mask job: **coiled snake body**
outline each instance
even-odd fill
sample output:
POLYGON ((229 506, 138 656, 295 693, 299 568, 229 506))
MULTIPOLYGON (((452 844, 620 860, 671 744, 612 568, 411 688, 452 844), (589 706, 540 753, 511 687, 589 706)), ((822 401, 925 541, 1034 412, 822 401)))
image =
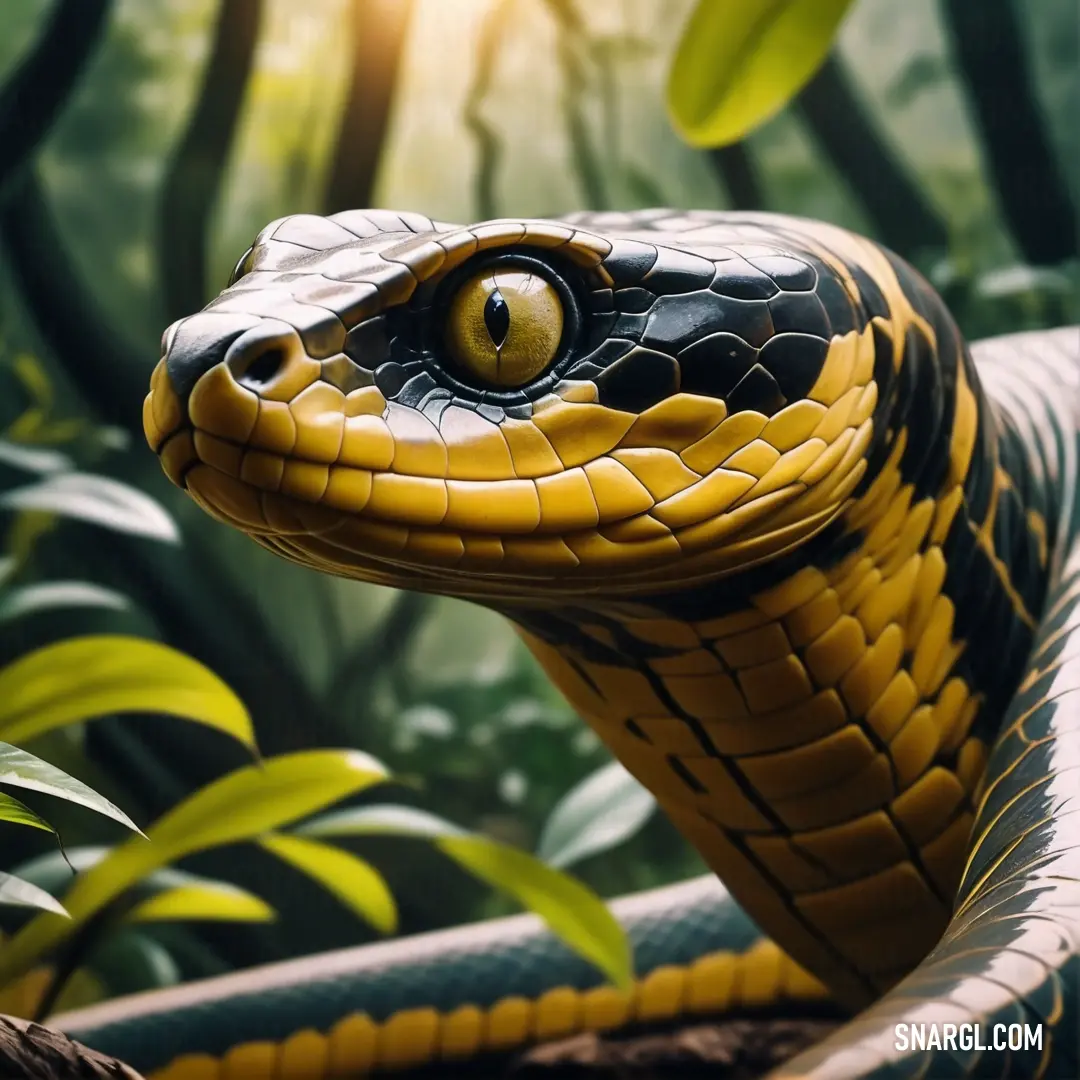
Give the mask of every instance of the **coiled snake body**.
POLYGON ((561 690, 720 877, 634 897, 617 907, 636 947, 636 991, 624 997, 526 918, 333 954, 99 1007, 60 1019, 64 1029, 158 1077, 335 1076, 479 1053, 571 1031, 832 995, 859 1017, 781 1070, 783 1077, 1076 1076, 1080 1068, 1077 990, 1080 942, 1078 607, 1080 575, 1076 504, 1080 339, 1075 328, 995 339, 967 349, 941 300, 914 270, 877 245, 835 227, 779 215, 654 211, 454 226, 384 210, 283 218, 264 229, 217 300, 168 330, 143 419, 166 473, 210 513, 281 555, 325 572, 471 599, 504 613, 561 690), (897 1044, 896 1023, 981 1024, 982 1043, 921 1050, 897 1044), (996 1025, 1042 1024, 1041 1045, 1004 1046, 996 1025))

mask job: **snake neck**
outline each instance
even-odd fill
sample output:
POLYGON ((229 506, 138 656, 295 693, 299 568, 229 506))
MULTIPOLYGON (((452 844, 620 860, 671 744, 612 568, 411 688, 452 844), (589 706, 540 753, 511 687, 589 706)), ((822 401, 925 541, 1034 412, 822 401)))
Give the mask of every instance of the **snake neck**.
POLYGON ((854 1007, 880 995, 928 953, 947 923, 962 865, 988 748, 1029 650, 1046 583, 1048 520, 1055 510, 1033 467, 1037 449, 1023 442, 1013 406, 986 398, 967 349, 942 312, 934 342, 914 337, 905 344, 905 375, 883 381, 888 404, 871 454, 873 469, 841 517, 797 551, 693 589, 648 597, 635 604, 588 602, 554 608, 505 611, 555 683, 631 773, 653 793, 672 820, 763 929, 854 1007), (915 401, 939 403, 929 420, 915 401))

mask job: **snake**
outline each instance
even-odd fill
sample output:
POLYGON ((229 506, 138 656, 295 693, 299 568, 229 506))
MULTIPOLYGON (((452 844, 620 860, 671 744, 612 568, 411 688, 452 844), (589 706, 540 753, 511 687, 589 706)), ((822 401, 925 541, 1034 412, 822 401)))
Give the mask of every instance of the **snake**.
POLYGON ((558 1037, 759 1010, 835 1005, 849 1020, 771 1074, 782 1079, 1080 1076, 1080 510, 1076 501, 1080 420, 1080 327, 1027 331, 967 344, 942 298, 914 267, 878 244, 835 225, 780 214, 656 209, 453 224, 390 209, 281 217, 262 230, 214 301, 166 330, 142 415, 147 439, 168 477, 211 516, 286 559, 321 573, 470 601, 502 614, 561 693, 702 857, 711 874, 612 902, 634 952, 634 984, 617 988, 528 914, 303 958, 95 1005, 51 1022, 159 1080, 350 1077, 465 1062, 558 1037))

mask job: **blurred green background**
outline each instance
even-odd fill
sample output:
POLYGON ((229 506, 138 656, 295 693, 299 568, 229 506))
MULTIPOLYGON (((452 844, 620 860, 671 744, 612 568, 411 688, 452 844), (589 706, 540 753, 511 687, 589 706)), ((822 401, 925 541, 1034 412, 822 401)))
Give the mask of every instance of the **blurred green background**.
MULTIPOLYGON (((701 151, 681 142, 665 112, 664 82, 692 0, 94 0, 2 0, 0 17, 0 217, 0 451, 0 493, 33 476, 31 452, 64 452, 76 468, 119 479, 153 497, 176 519, 182 542, 170 545, 33 510, 0 510, 0 532, 18 584, 73 578, 117 591, 126 603, 50 605, 0 619, 0 664, 73 633, 133 633, 166 642, 204 661, 248 704, 264 754, 315 746, 356 746, 377 756, 405 781, 391 797, 533 851, 561 797, 594 773, 591 848, 558 859, 606 897, 700 873, 699 860, 621 775, 498 618, 468 605, 329 580, 284 563, 211 520, 168 485, 141 439, 138 407, 166 324, 214 295, 259 228, 280 215, 371 205, 416 210, 446 221, 655 205, 760 208, 823 218, 878 237, 915 261, 944 292, 969 338, 1080 319, 1074 211, 1080 200, 1080 53, 1074 0, 857 0, 829 63, 794 103, 734 147, 701 151), (48 45, 47 74, 80 68, 67 95, 63 73, 15 95, 20 75, 48 45), (985 95, 1003 92, 1016 106, 1010 126, 995 125, 985 95), (48 39, 51 19, 79 18, 81 28, 48 39), (45 136, 24 147, 21 134, 38 123, 45 136)), ((146 929, 139 960, 115 959, 109 989, 134 989, 367 939, 372 932, 319 887, 252 848, 195 858, 191 866, 249 887, 280 911, 273 925, 146 929)), ((144 826, 186 794, 246 760, 242 748, 214 733, 173 719, 120 717, 48 736, 30 749, 98 788, 144 826)), ((437 928, 512 909, 421 843, 377 838, 352 845, 384 872, 399 901, 402 932, 437 928)), ((116 841, 114 824, 52 804, 46 810, 67 845, 116 841)), ((50 849, 48 837, 1 823, 0 869, 50 849)), ((549 831, 542 853, 561 846, 549 831)))

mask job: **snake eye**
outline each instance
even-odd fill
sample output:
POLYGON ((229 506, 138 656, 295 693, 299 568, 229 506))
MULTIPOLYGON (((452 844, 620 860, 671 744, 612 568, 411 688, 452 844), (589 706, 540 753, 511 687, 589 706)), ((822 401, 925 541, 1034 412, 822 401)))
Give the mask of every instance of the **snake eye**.
POLYGON ((500 267, 477 273, 460 287, 450 302, 445 332, 447 346, 455 362, 467 373, 487 384, 498 387, 520 387, 539 376, 555 359, 563 334, 564 315, 562 302, 556 288, 538 273, 510 267, 500 267))

